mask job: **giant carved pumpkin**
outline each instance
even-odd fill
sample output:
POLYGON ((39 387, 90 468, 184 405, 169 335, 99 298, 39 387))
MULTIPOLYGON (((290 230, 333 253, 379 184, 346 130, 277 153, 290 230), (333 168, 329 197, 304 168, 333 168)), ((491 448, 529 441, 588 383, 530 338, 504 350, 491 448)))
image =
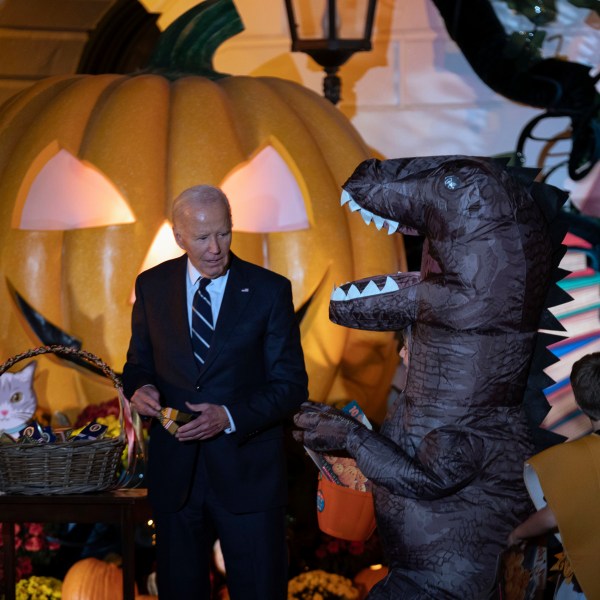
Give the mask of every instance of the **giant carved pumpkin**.
MULTIPOLYGON (((227 22, 228 36, 242 25, 230 1, 210 1, 189 11, 165 31, 153 67, 146 72, 129 75, 61 76, 41 81, 10 100, 0 112, 0 360, 41 343, 22 314, 21 299, 56 327, 81 340, 85 349, 101 357, 118 372, 122 368, 128 343, 134 279, 147 262, 149 249, 169 219, 171 200, 185 188, 202 182, 220 186, 232 174, 240 172, 267 148, 281 159, 296 182, 305 209, 307 225, 298 230, 234 233, 233 250, 245 259, 265 265, 291 279, 296 309, 303 308, 301 330, 310 382, 310 396, 318 401, 356 397, 365 407, 368 415, 375 420, 385 412, 385 400, 396 362, 395 340, 388 334, 353 331, 329 323, 328 304, 332 286, 372 273, 398 270, 398 249, 391 237, 370 234, 356 214, 347 215, 339 206, 341 184, 370 152, 346 118, 327 101, 294 82, 268 77, 222 76, 211 71, 212 48, 199 48, 202 41, 225 37, 214 30, 214 21, 227 22), (67 192, 63 180, 53 198, 49 196, 49 182, 39 179, 47 166, 59 164, 84 166, 121 198, 121 216, 112 220, 53 221, 67 192), (36 224, 35 215, 46 212, 48 226, 36 224), (197 54, 204 55, 204 63, 191 65, 197 54), (32 193, 42 192, 32 207, 32 193)), ((114 395, 102 379, 79 373, 49 354, 41 368, 39 403, 52 411, 78 412, 84 404, 114 395)), ((109 196, 103 194, 90 210, 102 211, 109 196)), ((76 194, 83 204, 88 197, 85 187, 76 194)), ((285 209, 286 197, 277 198, 285 209)), ((260 200, 252 210, 260 211, 260 200)))

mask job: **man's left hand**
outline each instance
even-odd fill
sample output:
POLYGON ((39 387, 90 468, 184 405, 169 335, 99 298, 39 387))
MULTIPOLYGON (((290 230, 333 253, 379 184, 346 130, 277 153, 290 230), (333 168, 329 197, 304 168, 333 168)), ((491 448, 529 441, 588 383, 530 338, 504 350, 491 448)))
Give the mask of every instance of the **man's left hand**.
POLYGON ((294 417, 294 423, 301 429, 293 432, 293 438, 315 452, 324 452, 342 450, 346 448, 347 435, 356 428, 363 427, 358 421, 345 413, 325 404, 312 402, 306 402, 301 405, 300 410, 294 417))
POLYGON ((198 441, 210 439, 228 428, 230 424, 227 413, 222 406, 208 403, 204 403, 196 404, 186 403, 189 409, 199 415, 188 423, 180 426, 174 436, 180 441, 198 441))

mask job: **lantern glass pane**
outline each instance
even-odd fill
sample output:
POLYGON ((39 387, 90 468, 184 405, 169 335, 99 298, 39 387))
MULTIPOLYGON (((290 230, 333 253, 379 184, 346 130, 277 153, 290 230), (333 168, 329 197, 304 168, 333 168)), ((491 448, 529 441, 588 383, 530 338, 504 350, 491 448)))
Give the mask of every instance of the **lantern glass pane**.
MULTIPOLYGON (((298 39, 326 39, 329 35, 329 0, 292 0, 294 6, 297 25, 298 39)), ((363 39, 368 12, 369 0, 335 0, 336 14, 336 27, 337 37, 341 39, 363 39)))
POLYGON ((297 31, 299 39, 322 39, 328 36, 324 32, 324 26, 326 22, 327 0, 291 0, 294 5, 297 27, 297 31))
POLYGON ((342 39, 362 39, 364 36, 368 13, 369 0, 342 0, 338 2, 338 37, 342 39))

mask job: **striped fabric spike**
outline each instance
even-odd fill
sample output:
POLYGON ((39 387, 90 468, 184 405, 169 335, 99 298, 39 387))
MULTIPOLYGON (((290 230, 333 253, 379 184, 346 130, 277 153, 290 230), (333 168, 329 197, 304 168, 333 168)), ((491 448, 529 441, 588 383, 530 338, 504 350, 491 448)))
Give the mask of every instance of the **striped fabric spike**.
POLYGON ((204 364, 208 351, 214 330, 210 296, 206 288, 211 280, 205 277, 201 278, 199 287, 194 296, 192 308, 192 344, 195 358, 199 368, 204 364))

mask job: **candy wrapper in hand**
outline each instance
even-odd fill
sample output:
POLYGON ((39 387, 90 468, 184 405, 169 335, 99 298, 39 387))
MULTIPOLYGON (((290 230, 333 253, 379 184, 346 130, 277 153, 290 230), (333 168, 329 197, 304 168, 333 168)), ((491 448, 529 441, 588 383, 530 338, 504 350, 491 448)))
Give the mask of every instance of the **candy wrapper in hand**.
POLYGON ((180 425, 187 423, 197 416, 196 414, 186 413, 170 407, 165 407, 161 409, 161 416, 157 418, 165 429, 174 435, 178 429, 180 425))

